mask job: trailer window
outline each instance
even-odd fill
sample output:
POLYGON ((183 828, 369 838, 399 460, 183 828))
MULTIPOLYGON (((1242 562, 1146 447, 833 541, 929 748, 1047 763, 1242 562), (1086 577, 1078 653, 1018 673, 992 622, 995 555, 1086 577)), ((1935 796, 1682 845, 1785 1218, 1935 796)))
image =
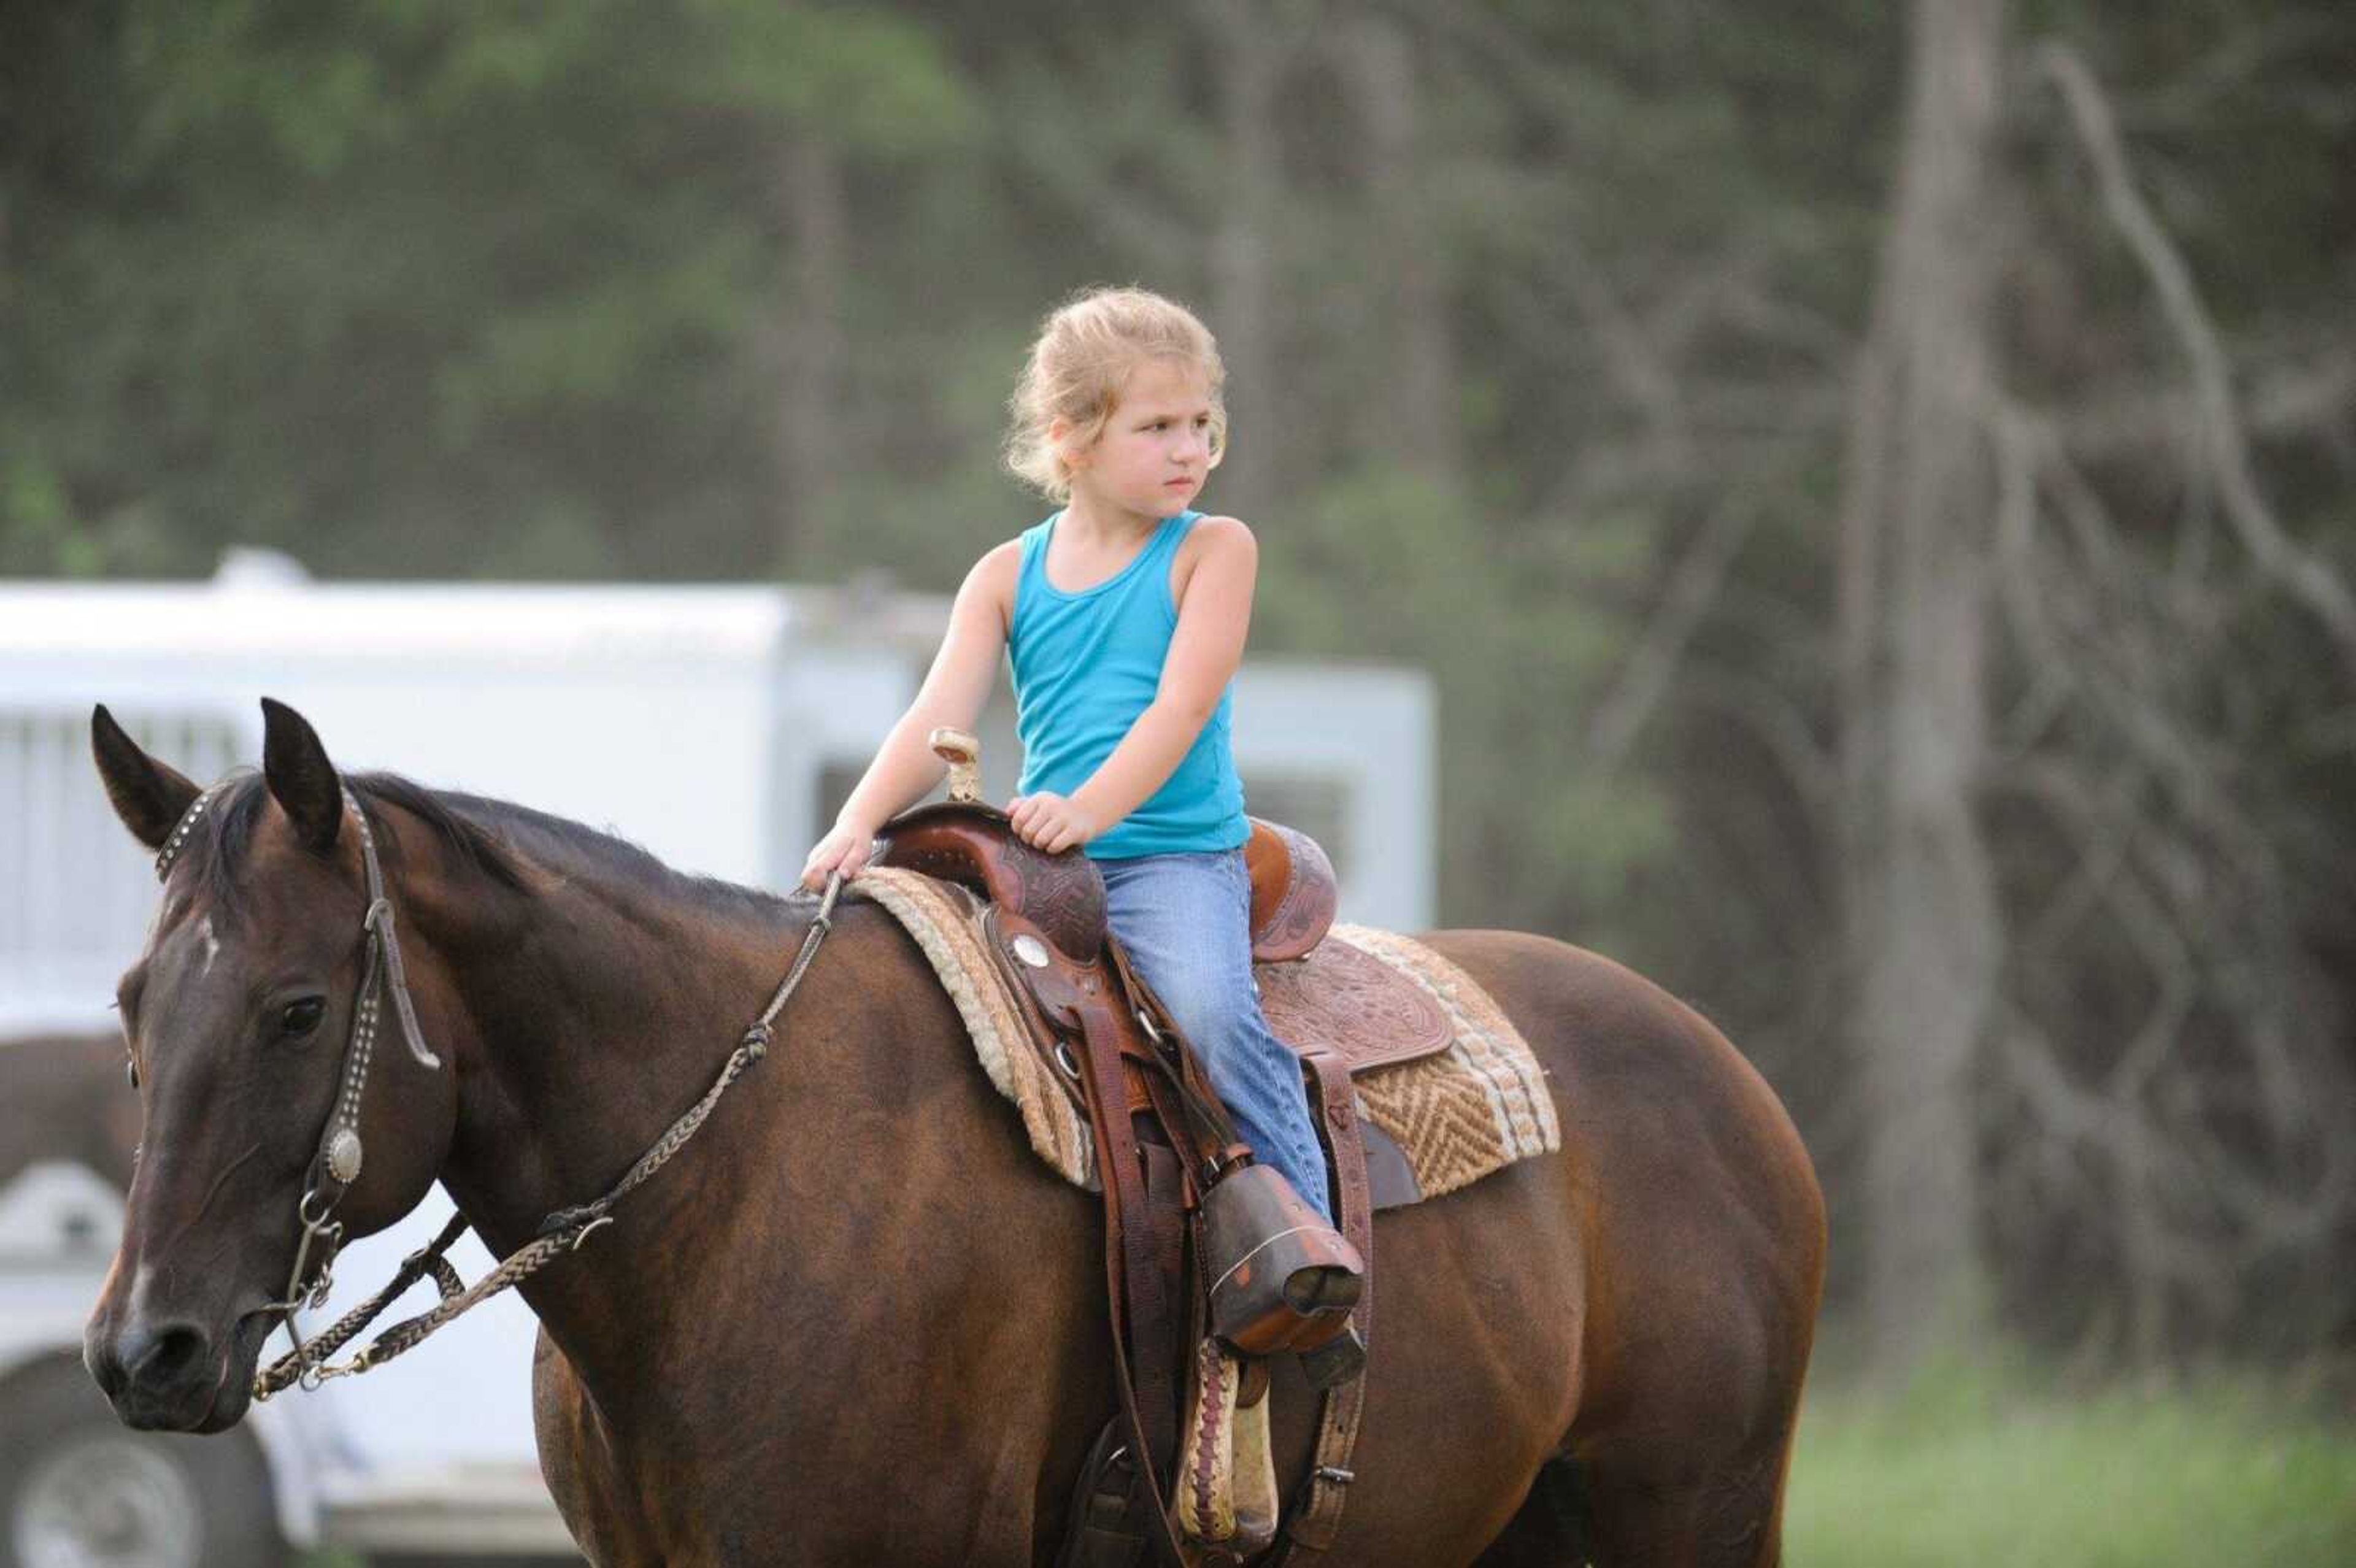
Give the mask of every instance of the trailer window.
MULTIPOLYGON (((49 709, 0 709, 0 1029, 102 1022, 116 976, 136 955, 156 901, 151 854, 134 841, 112 811, 91 760, 87 711, 49 709)), ((227 772, 240 753, 241 735, 233 720, 218 714, 155 709, 115 714, 127 731, 155 755, 201 784, 227 772)))

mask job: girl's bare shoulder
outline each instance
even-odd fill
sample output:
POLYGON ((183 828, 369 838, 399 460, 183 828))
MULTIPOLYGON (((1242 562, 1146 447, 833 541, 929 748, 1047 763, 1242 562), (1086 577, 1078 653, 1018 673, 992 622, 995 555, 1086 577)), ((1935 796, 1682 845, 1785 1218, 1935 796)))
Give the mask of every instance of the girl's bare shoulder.
POLYGON ((1203 517, 1189 529, 1173 556, 1171 569, 1173 603, 1183 603, 1196 570, 1207 560, 1216 558, 1235 561, 1256 571, 1257 540, 1249 528, 1235 517, 1220 515, 1203 517))
POLYGON ((1256 556, 1257 541, 1251 529, 1238 518, 1223 515, 1207 515, 1198 519, 1181 541, 1177 553, 1179 559, 1199 560, 1214 553, 1241 552, 1256 556))
POLYGON ((983 554, 969 571, 958 598, 970 598, 994 612, 1001 629, 1011 626, 1020 568, 1022 542, 1018 537, 1002 542, 983 554))
POLYGON ((1019 569, 1023 540, 1018 537, 1004 540, 985 552, 975 563, 971 575, 978 577, 1005 577, 1010 582, 1019 569))

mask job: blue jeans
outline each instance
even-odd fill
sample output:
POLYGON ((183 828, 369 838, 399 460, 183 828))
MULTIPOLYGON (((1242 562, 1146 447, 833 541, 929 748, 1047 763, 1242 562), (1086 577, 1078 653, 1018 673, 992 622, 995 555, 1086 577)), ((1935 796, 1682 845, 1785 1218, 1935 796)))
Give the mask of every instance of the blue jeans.
POLYGON ((1332 1221, 1325 1159, 1312 1124, 1298 1059, 1269 1029, 1254 987, 1250 961, 1249 885, 1241 848, 1226 851, 1178 852, 1098 860, 1107 888, 1108 924, 1138 972, 1157 995, 1197 1054, 1240 1134, 1258 1159, 1277 1168, 1308 1202, 1332 1221))

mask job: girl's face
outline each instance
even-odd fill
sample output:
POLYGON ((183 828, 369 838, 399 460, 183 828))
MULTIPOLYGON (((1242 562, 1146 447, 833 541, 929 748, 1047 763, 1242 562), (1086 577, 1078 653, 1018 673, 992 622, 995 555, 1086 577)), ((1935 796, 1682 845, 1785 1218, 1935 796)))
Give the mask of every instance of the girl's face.
POLYGON ((1160 357, 1142 360, 1130 373, 1117 397, 1112 413, 1094 444, 1070 456, 1074 493, 1139 517, 1159 518, 1183 511, 1204 485, 1211 459, 1211 406, 1208 382, 1199 368, 1184 360, 1160 357))

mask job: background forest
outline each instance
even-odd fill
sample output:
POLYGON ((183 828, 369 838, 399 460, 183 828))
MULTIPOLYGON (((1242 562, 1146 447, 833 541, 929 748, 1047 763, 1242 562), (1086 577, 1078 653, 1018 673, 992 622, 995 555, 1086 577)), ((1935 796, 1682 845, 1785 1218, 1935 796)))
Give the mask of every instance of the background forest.
MULTIPOLYGON (((1834 1206, 1828 1358, 1894 1385, 1959 1353, 2132 1383, 2252 1369, 2346 1415, 2356 1381, 2356 11, 2334 0, 1526 3, 786 5, 771 0, 371 0, 327 8, 273 0, 0 0, 0 575, 198 577, 232 543, 283 547, 323 576, 829 581, 878 571, 936 591, 1041 510, 996 464, 1004 396, 1036 317, 1080 284, 1136 280, 1195 303, 1223 339, 1236 433, 1205 504, 1251 520, 1264 549, 1255 650, 1419 663, 1441 693, 1443 922, 1543 930, 1628 961, 1712 1016, 1793 1105, 1834 1206)), ((2356 1467, 2321 1478, 2325 1541, 2356 1537, 2356 1467)))

